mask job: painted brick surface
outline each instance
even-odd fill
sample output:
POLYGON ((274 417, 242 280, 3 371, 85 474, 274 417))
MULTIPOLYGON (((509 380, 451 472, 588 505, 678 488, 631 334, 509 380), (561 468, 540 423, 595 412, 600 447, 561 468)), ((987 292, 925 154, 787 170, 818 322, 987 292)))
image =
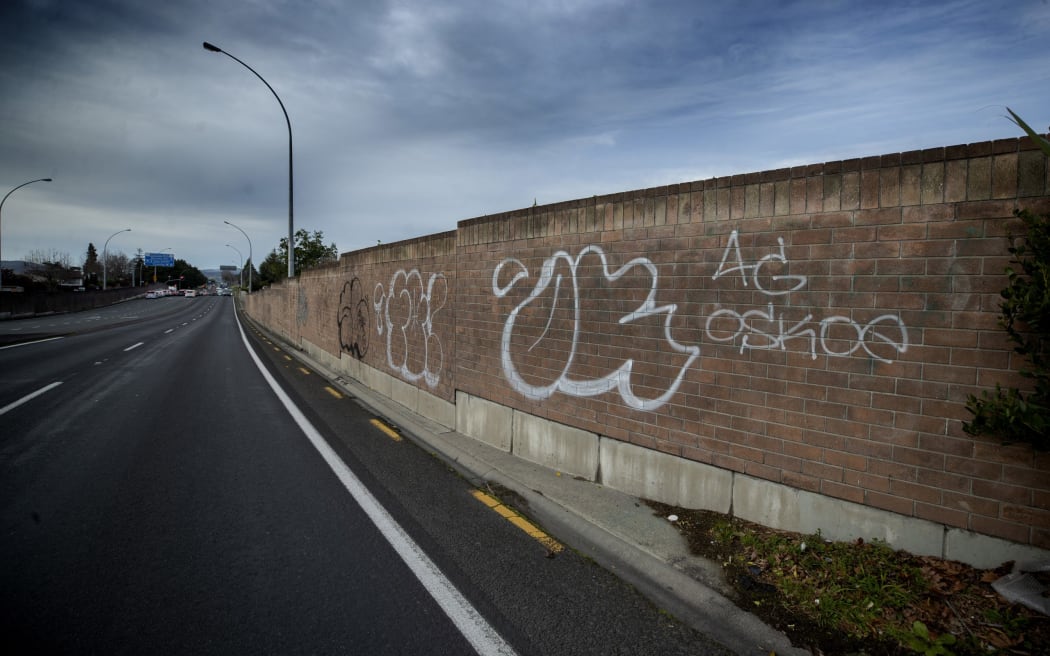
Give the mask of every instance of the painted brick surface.
POLYGON ((717 178, 536 207, 460 222, 455 231, 342 255, 339 265, 304 273, 298 280, 250 297, 250 312, 283 334, 353 357, 451 403, 459 392, 619 441, 805 491, 1025 544, 1046 545, 1050 532, 1050 459, 1027 448, 971 438, 962 432, 966 396, 997 384, 1024 386, 1019 361, 996 321, 1009 241, 1019 228, 1013 209, 1050 210, 1047 161, 1027 139, 1011 139, 717 178))

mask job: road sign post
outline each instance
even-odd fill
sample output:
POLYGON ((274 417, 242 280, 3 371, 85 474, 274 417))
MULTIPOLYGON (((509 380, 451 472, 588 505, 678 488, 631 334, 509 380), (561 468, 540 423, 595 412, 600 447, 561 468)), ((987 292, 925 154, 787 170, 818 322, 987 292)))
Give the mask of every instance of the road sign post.
POLYGON ((153 278, 153 282, 157 283, 157 268, 160 267, 174 268, 174 255, 170 253, 161 253, 146 253, 144 257, 144 262, 145 266, 152 266, 154 269, 153 278))

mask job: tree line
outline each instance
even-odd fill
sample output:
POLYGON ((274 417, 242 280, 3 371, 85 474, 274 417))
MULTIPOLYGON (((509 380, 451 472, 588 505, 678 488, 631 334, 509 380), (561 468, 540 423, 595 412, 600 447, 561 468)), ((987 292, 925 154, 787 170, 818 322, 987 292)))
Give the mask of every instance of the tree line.
MULTIPOLYGON (((195 288, 208 284, 209 278, 195 266, 182 259, 175 259, 172 267, 151 267, 145 265, 145 255, 140 248, 130 257, 122 252, 107 252, 103 261, 93 243, 89 243, 81 266, 75 266, 69 254, 55 250, 35 250, 25 256, 23 270, 17 271, 9 267, 3 270, 3 286, 18 286, 27 291, 43 291, 50 292, 66 289, 78 290, 101 289, 104 281, 107 287, 123 287, 165 283, 182 288, 195 288)), ((256 290, 287 278, 287 238, 281 238, 278 248, 273 248, 257 268, 249 257, 240 272, 223 272, 224 282, 233 285, 248 285, 250 271, 251 287, 256 290)), ((334 242, 325 245, 323 232, 300 229, 294 234, 295 276, 306 269, 337 260, 339 253, 334 242)))

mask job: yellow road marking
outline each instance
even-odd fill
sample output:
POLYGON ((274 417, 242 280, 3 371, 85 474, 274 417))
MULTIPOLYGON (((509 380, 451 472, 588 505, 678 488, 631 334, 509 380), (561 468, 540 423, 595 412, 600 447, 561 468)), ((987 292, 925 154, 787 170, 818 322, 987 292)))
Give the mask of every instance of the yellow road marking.
POLYGON ((500 501, 480 490, 472 490, 471 493, 474 497, 546 547, 552 553, 560 553, 564 548, 563 546, 529 521, 507 506, 503 505, 500 501))
POLYGON ((507 519, 511 519, 517 516, 517 515, 513 510, 506 506, 501 504, 494 506, 490 506, 496 513, 507 519))
POLYGON ((298 367, 299 371, 305 375, 310 375, 311 373, 309 370, 303 367, 298 367))
POLYGON ((393 440, 397 441, 401 441, 401 436, 392 428, 377 418, 374 418, 370 421, 373 425, 393 440))
POLYGON ((330 386, 326 386, 324 389, 335 398, 339 399, 344 398, 342 394, 330 386))

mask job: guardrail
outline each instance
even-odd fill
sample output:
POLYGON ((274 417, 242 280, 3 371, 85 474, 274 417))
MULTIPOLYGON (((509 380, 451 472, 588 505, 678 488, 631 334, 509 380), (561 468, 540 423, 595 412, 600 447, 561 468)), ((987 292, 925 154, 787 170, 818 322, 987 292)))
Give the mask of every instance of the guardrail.
POLYGON ((0 294, 0 320, 20 318, 42 315, 82 311, 111 305, 144 295, 151 288, 139 287, 109 289, 105 291, 100 290, 79 292, 64 291, 48 292, 27 292, 19 293, 7 292, 0 294))

